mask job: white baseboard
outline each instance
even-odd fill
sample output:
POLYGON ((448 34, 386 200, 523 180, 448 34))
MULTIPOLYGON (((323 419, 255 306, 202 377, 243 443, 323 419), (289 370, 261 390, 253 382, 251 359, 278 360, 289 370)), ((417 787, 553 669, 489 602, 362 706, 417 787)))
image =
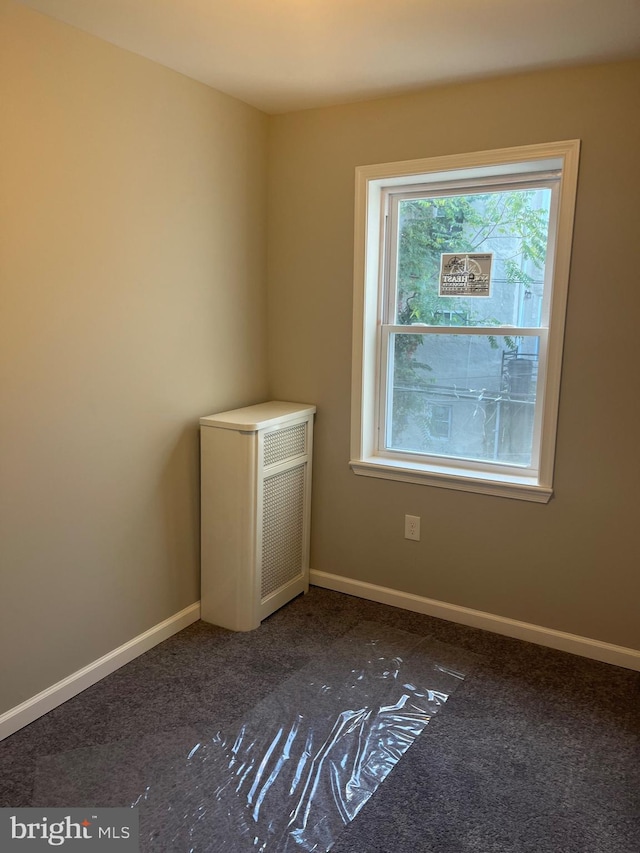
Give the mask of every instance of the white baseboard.
MULTIPOLYGON (((640 650, 627 648, 511 619, 320 571, 310 570, 310 584, 347 594, 477 628, 634 670, 640 672, 640 650)), ((0 715, 0 741, 63 703, 200 618, 200 602, 193 604, 19 705, 0 715)))
POLYGON ((623 647, 539 626, 452 604, 426 598, 416 595, 320 571, 310 570, 310 584, 366 599, 500 634, 618 666, 640 671, 640 650, 623 647))
POLYGON ((17 706, 0 715, 0 740, 7 737, 76 695, 119 668, 199 619, 200 615, 200 601, 177 613, 138 636, 17 706))

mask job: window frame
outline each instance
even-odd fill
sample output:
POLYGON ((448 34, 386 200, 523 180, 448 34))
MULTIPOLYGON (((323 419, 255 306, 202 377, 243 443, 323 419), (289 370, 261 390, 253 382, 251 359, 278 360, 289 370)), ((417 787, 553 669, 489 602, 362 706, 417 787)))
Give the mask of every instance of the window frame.
MULTIPOLYGON (((562 354, 579 159, 579 139, 550 143, 358 167, 356 171, 352 401, 350 466, 355 474, 547 503, 553 494, 553 476, 562 354), (382 332, 389 295, 381 283, 388 256, 383 216, 385 189, 395 192, 428 191, 437 187, 478 189, 513 178, 514 185, 531 180, 532 175, 539 180, 559 170, 555 223, 550 219, 549 230, 555 225, 555 240, 550 241, 551 251, 546 260, 549 279, 548 328, 530 328, 527 333, 547 336, 546 359, 539 365, 540 423, 540 452, 537 470, 531 472, 511 466, 478 463, 444 456, 435 461, 433 457, 381 449, 379 441, 381 396, 386 382, 386 361, 382 345, 389 340, 389 326, 382 332)), ((496 327, 468 327, 468 334, 496 334, 496 327)), ((397 330, 412 334, 417 327, 403 326, 397 330)), ((507 333, 519 333, 517 327, 507 327, 507 333)), ((434 327, 440 335, 449 327, 434 327)), ((461 327, 453 327, 458 335, 461 327)))

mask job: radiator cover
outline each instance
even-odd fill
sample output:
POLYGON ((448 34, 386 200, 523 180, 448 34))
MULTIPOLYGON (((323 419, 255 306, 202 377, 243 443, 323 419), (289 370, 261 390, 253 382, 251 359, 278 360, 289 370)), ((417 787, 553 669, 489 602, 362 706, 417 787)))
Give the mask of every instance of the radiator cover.
POLYGON ((314 406, 276 401, 201 418, 201 607, 203 620, 234 630, 250 630, 259 626, 261 620, 300 593, 308 591, 312 443, 314 406))

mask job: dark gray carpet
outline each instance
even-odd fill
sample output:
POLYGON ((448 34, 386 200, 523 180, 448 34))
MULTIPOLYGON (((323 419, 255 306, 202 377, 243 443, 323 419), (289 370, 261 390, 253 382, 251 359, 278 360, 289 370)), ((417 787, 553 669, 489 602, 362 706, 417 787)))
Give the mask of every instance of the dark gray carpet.
MULTIPOLYGON (((640 853, 640 676, 633 672, 312 587, 312 591, 274 614, 255 632, 239 635, 198 622, 0 744, 0 806, 59 805, 57 797, 78 779, 88 802, 65 802, 69 807, 89 804, 89 787, 104 806, 129 805, 131 792, 153 786, 171 756, 179 760, 201 735, 213 728, 230 731, 293 676, 324 656, 329 646, 366 621, 424 636, 472 654, 468 676, 397 764, 357 816, 338 836, 331 853, 594 853, 640 853)), ((182 850, 159 840, 143 843, 142 850, 182 850)), ((169 818, 163 837, 168 838, 176 817, 169 818)))

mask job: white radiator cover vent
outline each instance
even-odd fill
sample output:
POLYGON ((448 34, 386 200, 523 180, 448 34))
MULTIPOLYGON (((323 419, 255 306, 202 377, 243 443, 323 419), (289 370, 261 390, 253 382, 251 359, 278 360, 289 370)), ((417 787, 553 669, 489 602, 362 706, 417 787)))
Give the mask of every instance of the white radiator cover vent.
POLYGON ((305 494, 305 466, 303 465, 271 476, 264 480, 263 494, 262 546, 261 597, 263 601, 269 596, 303 574, 305 494))
POLYGON ((265 467, 273 465, 298 456, 306 454, 307 422, 291 427, 278 429, 265 434, 264 445, 264 463, 265 467))
POLYGON ((276 401, 201 418, 202 565, 201 569, 201 610, 203 620, 234 630, 250 630, 259 626, 261 620, 300 593, 308 591, 312 441, 315 406, 276 401))

